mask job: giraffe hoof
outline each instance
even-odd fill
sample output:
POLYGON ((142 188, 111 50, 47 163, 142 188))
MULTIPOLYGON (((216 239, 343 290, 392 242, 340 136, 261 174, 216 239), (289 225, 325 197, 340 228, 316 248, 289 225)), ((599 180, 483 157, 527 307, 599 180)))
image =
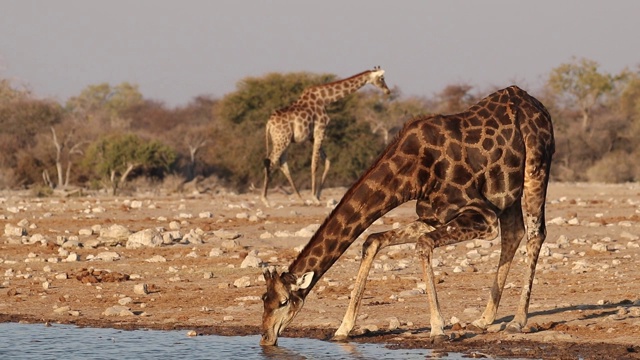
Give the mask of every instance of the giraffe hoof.
POLYGON ((450 338, 446 335, 442 334, 443 335, 435 335, 430 337, 430 342, 433 344, 441 344, 448 341, 449 339, 450 338))
POLYGON ((475 333, 484 333, 484 331, 485 329, 475 324, 468 324, 465 328, 465 330, 475 333))
POLYGON ((510 325, 509 323, 505 329, 505 332, 508 333, 514 334, 515 333, 521 333, 522 331, 522 326, 518 325, 520 324, 511 323, 510 325))
POLYGON ((346 335, 334 335, 330 340, 330 341, 337 342, 347 342, 349 339, 350 338, 346 335))

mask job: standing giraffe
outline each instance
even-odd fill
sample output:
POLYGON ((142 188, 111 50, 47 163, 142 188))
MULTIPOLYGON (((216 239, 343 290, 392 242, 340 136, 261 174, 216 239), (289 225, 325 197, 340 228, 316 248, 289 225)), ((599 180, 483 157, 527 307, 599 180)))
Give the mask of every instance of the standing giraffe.
POLYGON ((262 198, 263 203, 268 207, 267 192, 272 170, 280 167, 296 194, 301 198, 291 176, 286 160, 286 153, 288 146, 292 143, 301 143, 311 138, 313 144, 312 161, 311 165, 312 199, 318 205, 321 190, 330 166, 330 162, 322 148, 322 142, 330 119, 326 112, 326 106, 343 98, 369 83, 379 88, 386 94, 390 93, 384 79, 384 70, 376 67, 372 70, 368 70, 345 79, 325 84, 310 87, 304 90, 300 97, 292 104, 287 107, 274 111, 268 120, 266 126, 266 139, 267 157, 264 161, 265 171, 265 177, 262 198), (316 173, 321 157, 324 161, 324 168, 320 183, 316 186, 316 173), (273 149, 269 153, 269 138, 273 144, 273 149))
POLYGON ((444 339, 444 321, 439 308, 431 262, 434 248, 466 240, 495 238, 501 230, 501 255, 486 309, 474 325, 485 328, 494 321, 510 265, 525 230, 522 208, 523 203, 526 215, 528 267, 524 275, 523 288, 515 317, 507 327, 507 331, 520 331, 526 323, 531 289, 540 248, 546 236, 544 212, 547 186, 554 145, 553 130, 549 113, 540 102, 515 85, 489 95, 463 113, 420 117, 407 122, 396 138, 383 152, 370 169, 351 187, 286 272, 279 274, 271 269, 265 271, 267 290, 263 297, 264 304, 262 345, 275 345, 279 335, 300 310, 306 297, 314 285, 366 228, 390 210, 410 200, 417 200, 416 211, 419 218, 405 228, 370 235, 364 242, 362 261, 347 313, 334 338, 343 340, 353 327, 368 271, 377 252, 385 246, 416 242, 417 255, 421 258, 430 312, 431 339, 444 339))

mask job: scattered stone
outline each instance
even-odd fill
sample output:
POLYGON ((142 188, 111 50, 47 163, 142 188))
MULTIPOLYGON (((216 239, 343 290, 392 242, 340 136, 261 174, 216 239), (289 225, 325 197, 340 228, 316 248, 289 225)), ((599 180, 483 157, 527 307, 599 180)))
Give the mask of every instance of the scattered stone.
POLYGON ((141 283, 143 284, 138 284, 134 285, 134 293, 138 295, 144 295, 149 294, 148 287, 149 286, 145 283, 141 283))
POLYGON ((93 230, 91 229, 80 229, 78 232, 79 235, 82 236, 89 236, 93 235, 93 230))
POLYGON ((17 237, 26 236, 27 234, 27 230, 23 227, 15 226, 8 223, 6 224, 5 225, 4 234, 7 236, 19 236, 17 237))
POLYGON ((185 244, 203 244, 204 242, 201 235, 196 232, 196 231, 192 229, 188 234, 184 236, 180 243, 185 244))
POLYGON ((134 314, 135 313, 131 312, 129 308, 121 305, 118 305, 107 308, 103 313, 103 315, 108 316, 133 316, 134 314))
POLYGON ((124 306, 132 302, 134 300, 130 297, 123 297, 125 298, 120 298, 118 301, 119 304, 124 306))
POLYGON ((111 251, 107 251, 105 252, 101 252, 96 255, 92 258, 92 260, 113 261, 119 260, 122 257, 116 252, 111 251))
POLYGON ((198 214, 198 217, 201 218, 212 218, 213 216, 214 215, 210 212, 202 212, 198 214))
POLYGON ((67 262, 77 262, 79 259, 79 255, 75 253, 71 253, 62 261, 67 262))
POLYGON ((213 234, 217 237, 224 239, 231 240, 237 239, 237 238, 241 237, 241 234, 236 232, 221 230, 217 230, 219 231, 214 231, 213 234))
POLYGON ((240 268, 249 268, 247 267, 255 268, 259 268, 263 263, 263 261, 258 257, 254 255, 248 254, 245 258, 241 264, 240 268))
POLYGON ((163 263, 167 261, 166 258, 160 255, 154 255, 154 256, 150 258, 145 260, 145 262, 154 263, 163 263))
POLYGON ((99 238, 104 245, 109 246, 121 245, 127 242, 128 238, 131 233, 129 229, 121 225, 114 224, 106 228, 101 229, 100 232, 99 238))
POLYGON ((144 229, 128 236, 126 244, 126 248, 131 249, 137 249, 143 247, 157 247, 163 245, 163 238, 157 230, 153 229, 144 229))
POLYGON ((320 224, 311 224, 304 228, 297 231, 294 235, 298 237, 302 237, 309 238, 314 235, 318 228, 319 228, 320 224))
POLYGON ((547 224, 558 225, 562 225, 566 223, 566 220, 562 217, 557 217, 548 221, 547 224))
POLYGON ((187 336, 189 337, 193 337, 197 336, 197 332, 193 330, 191 330, 187 332, 187 336))
POLYGON ((210 252, 209 253, 209 257, 218 257, 223 255, 224 253, 224 251, 222 249, 218 248, 212 248, 210 252))
POLYGON ((232 250, 238 247, 239 247, 239 243, 235 240, 231 239, 230 240, 226 240, 221 243, 222 248, 229 250, 232 250))
POLYGON ((425 292, 421 289, 413 289, 411 290, 406 290, 399 293, 399 296, 402 297, 410 297, 423 295, 425 292))
POLYGON ((594 243, 591 248, 596 251, 602 252, 606 252, 610 249, 608 249, 608 245, 603 243, 594 243))
POLYGON ((70 308, 69 306, 64 306, 56 308, 52 311, 56 314, 61 315, 69 312, 70 308))
POLYGON ((508 323, 503 322, 499 323, 493 324, 487 327, 486 331, 489 333, 495 333, 503 331, 506 328, 507 324, 508 323))
POLYGON ((245 288, 250 286, 251 285, 249 276, 244 276, 234 281, 234 287, 239 288, 245 288))
POLYGON ((396 317, 392 317, 390 318, 389 319, 389 330, 395 330, 399 328, 401 324, 400 323, 399 319, 396 317))

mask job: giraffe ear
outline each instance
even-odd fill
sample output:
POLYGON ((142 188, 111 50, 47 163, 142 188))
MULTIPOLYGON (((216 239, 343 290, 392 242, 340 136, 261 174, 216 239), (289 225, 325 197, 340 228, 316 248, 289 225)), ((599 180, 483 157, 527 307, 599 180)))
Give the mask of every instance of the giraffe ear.
POLYGON ((308 272, 297 278, 296 285, 299 289, 306 289, 310 286, 313 279, 314 273, 315 272, 308 272))

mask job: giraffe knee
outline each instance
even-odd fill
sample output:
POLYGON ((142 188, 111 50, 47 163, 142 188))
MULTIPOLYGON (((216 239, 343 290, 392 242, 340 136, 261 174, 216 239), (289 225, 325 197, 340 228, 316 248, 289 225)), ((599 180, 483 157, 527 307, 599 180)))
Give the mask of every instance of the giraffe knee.
POLYGON ((428 259, 432 254, 435 247, 435 242, 430 238, 421 237, 416 244, 416 253, 420 258, 424 259, 428 259))
POLYGON ((368 236, 363 244, 362 249, 362 257, 364 258, 369 250, 370 250, 374 251, 374 255, 379 251, 381 242, 381 237, 382 237, 380 233, 375 233, 368 236))

